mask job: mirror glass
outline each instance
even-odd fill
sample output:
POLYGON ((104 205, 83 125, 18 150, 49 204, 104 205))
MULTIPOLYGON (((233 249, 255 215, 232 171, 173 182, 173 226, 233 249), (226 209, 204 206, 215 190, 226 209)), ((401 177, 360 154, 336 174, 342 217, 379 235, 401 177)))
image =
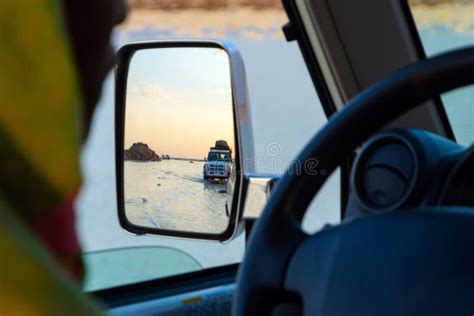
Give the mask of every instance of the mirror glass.
POLYGON ((135 225, 157 229, 215 234, 223 233, 228 225, 235 178, 235 141, 229 56, 224 49, 210 47, 177 47, 173 48, 154 48, 135 51, 130 61, 127 80, 125 114, 124 149, 124 191, 125 213, 129 222, 135 225))

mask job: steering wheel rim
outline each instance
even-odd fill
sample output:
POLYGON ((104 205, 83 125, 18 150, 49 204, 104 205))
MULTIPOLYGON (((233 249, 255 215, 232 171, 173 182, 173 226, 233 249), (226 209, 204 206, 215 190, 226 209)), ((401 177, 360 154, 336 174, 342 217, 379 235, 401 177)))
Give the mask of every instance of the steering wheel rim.
POLYGON ((306 166, 308 162, 317 160, 319 170, 325 170, 324 176, 320 173, 315 174, 314 169, 302 168, 298 174, 290 167, 279 181, 262 214, 252 230, 244 259, 239 270, 233 309, 234 315, 258 315, 269 314, 275 302, 282 303, 296 299, 284 289, 285 273, 292 254, 307 236, 301 229, 301 223, 308 206, 328 177, 347 156, 364 141, 392 120, 439 94, 474 83, 474 46, 444 54, 412 64, 395 72, 383 80, 370 87, 352 99, 342 111, 333 115, 322 129, 311 140, 297 158, 300 166, 306 166), (335 144, 334 139, 340 141, 335 144))

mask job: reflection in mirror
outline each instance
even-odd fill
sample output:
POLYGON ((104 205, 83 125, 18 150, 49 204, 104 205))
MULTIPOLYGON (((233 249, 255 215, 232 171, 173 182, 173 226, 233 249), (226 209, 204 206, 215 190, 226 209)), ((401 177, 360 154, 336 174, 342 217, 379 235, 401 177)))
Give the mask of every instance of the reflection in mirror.
POLYGON ((216 234, 224 232, 228 226, 234 176, 234 136, 233 105, 229 57, 223 49, 211 47, 148 48, 135 52, 130 62, 127 81, 124 147, 124 188, 125 214, 130 223, 138 226, 168 230, 216 234))

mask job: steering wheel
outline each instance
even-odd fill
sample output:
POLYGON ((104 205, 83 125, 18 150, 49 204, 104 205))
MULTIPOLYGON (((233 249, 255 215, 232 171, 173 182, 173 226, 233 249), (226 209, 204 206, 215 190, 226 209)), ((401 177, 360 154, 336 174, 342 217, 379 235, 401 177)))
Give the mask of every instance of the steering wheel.
POLYGON ((234 301, 234 315, 423 315, 457 314, 472 315, 474 309, 474 209, 441 206, 434 208, 421 207, 409 210, 367 217, 332 227, 311 235, 304 233, 301 227, 303 217, 310 202, 336 167, 370 136, 394 119, 423 102, 445 92, 474 83, 474 47, 469 47, 418 62, 401 69, 358 95, 348 103, 343 110, 332 116, 324 127, 313 138, 297 158, 301 166, 317 158, 319 170, 326 170, 327 174, 310 172, 303 167, 299 174, 290 168, 279 181, 262 214, 252 230, 245 257, 240 267, 234 301))

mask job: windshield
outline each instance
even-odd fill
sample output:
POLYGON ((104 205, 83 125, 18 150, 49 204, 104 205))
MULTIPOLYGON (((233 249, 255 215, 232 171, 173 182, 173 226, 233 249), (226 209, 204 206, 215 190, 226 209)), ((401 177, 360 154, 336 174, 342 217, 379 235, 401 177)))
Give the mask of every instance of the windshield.
POLYGON ((213 151, 209 152, 207 160, 210 161, 231 161, 231 157, 230 152, 211 152, 213 151))
MULTIPOLYGON (((251 104, 249 116, 240 118, 251 120, 254 140, 256 169, 257 173, 281 174, 303 148, 310 138, 327 120, 322 109, 297 44, 286 42, 280 27, 288 20, 280 1, 240 1, 232 2, 232 9, 226 4, 231 2, 195 1, 151 1, 129 1, 131 9, 127 21, 115 31, 114 40, 116 48, 128 42, 176 38, 214 38, 232 41, 241 52, 245 61, 251 104), (212 3, 219 3, 215 8, 212 3)), ((195 269, 204 269, 238 263, 242 260, 245 249, 245 233, 225 244, 211 242, 148 236, 135 236, 127 233, 120 227, 117 217, 114 153, 114 104, 113 73, 105 83, 102 97, 94 118, 90 136, 82 153, 82 166, 84 177, 84 185, 77 203, 78 230, 87 266, 86 290, 92 290, 188 272, 195 269), (139 248, 152 246, 168 249, 158 250, 147 260, 148 252, 139 248), (183 253, 200 264, 195 266, 183 253), (123 252, 116 252, 121 248, 128 249, 123 252)), ((141 170, 140 181, 152 183, 154 189, 166 194, 167 198, 157 196, 129 202, 150 206, 148 214, 156 215, 156 209, 150 201, 155 198, 159 207, 163 209, 162 203, 174 206, 169 210, 194 209, 200 205, 173 205, 174 195, 185 195, 190 204, 200 195, 212 196, 221 209, 224 203, 226 180, 218 179, 203 180, 204 160, 215 161, 229 161, 231 155, 223 150, 218 154, 209 154, 211 146, 222 147, 214 142, 224 136, 220 136, 203 145, 203 150, 192 159, 179 160, 170 152, 163 152, 156 148, 158 154, 170 154, 160 157, 161 163, 127 162, 141 170), (193 190, 188 191, 182 183, 193 183, 193 190), (167 165, 174 165, 175 169, 163 168, 167 165), (195 172, 191 176, 187 169, 195 172)), ((331 181, 320 195, 319 202, 315 203, 315 213, 309 212, 308 222, 314 222, 322 216, 320 210, 338 210, 339 194, 337 181, 331 181)), ((196 113, 204 109, 198 104, 191 112, 183 112, 181 116, 184 124, 196 113)), ((177 92, 163 89, 158 89, 152 92, 164 99, 177 92)), ((164 135, 172 142, 180 131, 168 129, 164 135)), ((211 123, 217 126, 224 124, 220 119, 211 123)), ((216 226, 215 220, 205 224, 216 226)), ((211 111, 217 111, 224 105, 220 105, 211 111)), ((157 124, 151 117, 149 124, 157 124)), ((180 102, 189 101, 181 97, 180 102)), ((194 218, 190 212, 189 221, 194 218)))

